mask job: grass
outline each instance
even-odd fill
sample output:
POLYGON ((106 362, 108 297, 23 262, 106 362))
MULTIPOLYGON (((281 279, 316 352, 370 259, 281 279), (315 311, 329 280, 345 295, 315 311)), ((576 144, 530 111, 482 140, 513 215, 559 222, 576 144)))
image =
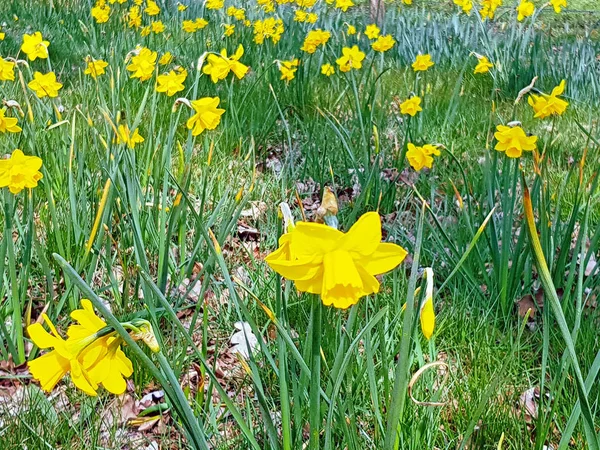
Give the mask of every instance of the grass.
MULTIPOLYGON (((169 1, 154 20, 162 20, 168 31, 143 37, 122 18, 130 2, 113 4, 108 24, 93 23, 88 2, 18 0, 0 12, 2 57, 26 59, 20 48, 23 34, 39 31, 50 41, 49 59, 18 64, 16 82, 0 81, 0 97, 20 103, 6 114, 18 118, 23 132, 0 134, 3 155, 17 148, 43 159, 43 178, 36 188, 13 195, 3 188, 0 254, 0 411, 0 449, 83 448, 312 448, 491 449, 596 448, 598 425, 598 273, 592 269, 600 247, 597 108, 600 100, 597 13, 581 16, 580 10, 597 9, 596 2, 574 1, 558 16, 549 8, 520 24, 509 6, 492 23, 462 14, 450 2, 389 5, 384 30, 395 37, 396 47, 382 55, 372 51, 362 31, 369 21, 366 4, 343 12, 320 3, 316 26, 293 21, 295 5, 276 6, 286 28, 279 43, 254 44, 252 27, 195 3, 182 13, 169 1), (299 292, 264 263, 283 230, 277 205, 288 201, 296 220, 315 220, 326 185, 337 195, 339 228, 346 231, 364 212, 377 210, 382 218, 384 239, 405 247, 410 258, 383 278, 379 294, 366 296, 347 311, 322 306, 318 296, 299 292), (44 353, 31 340, 26 327, 47 314, 64 336, 81 298, 90 298, 133 362, 133 372, 122 397, 100 389, 98 397, 86 397, 67 377, 50 392, 42 392, 25 364, 44 353), (125 58, 138 44, 175 55, 175 62, 155 70, 160 74, 179 64, 189 71, 184 90, 171 97, 155 92, 155 76, 144 82, 129 78, 125 58), (215 84, 195 68, 204 51, 235 50, 240 43, 246 49, 241 61, 252 69, 241 81, 230 77, 215 84), (546 93, 566 78, 568 110, 557 118, 535 119, 525 97, 518 105, 514 98, 537 75, 537 88, 546 93), (538 152, 513 160, 494 150, 494 127, 515 120, 538 138, 538 152), (193 99, 218 96, 226 112, 216 129, 193 137, 185 125, 191 110, 175 98, 193 99), (434 270, 436 326, 430 341, 421 334, 418 317, 426 286, 423 268, 434 270), (431 170, 415 171, 406 160, 407 143, 444 145, 431 170), (39 99, 27 86, 35 71, 54 71, 63 86, 57 99, 39 99), (335 63, 343 47, 356 44, 367 54, 362 69, 342 74, 335 63), (299 50, 308 31, 317 27, 333 32, 330 42, 311 56, 299 50), (162 351, 153 354, 126 325, 150 321, 162 351), (132 150, 117 142, 114 129, 121 123, 138 130, 145 140, 132 150), (107 73, 95 80, 83 73, 86 55, 109 62, 107 73), (422 96, 423 111, 413 118, 400 114, 398 104, 412 95, 422 96), (294 80, 282 82, 277 60, 301 59, 294 80), (436 66, 417 75, 410 66, 417 53, 431 53, 436 66), (486 55, 497 65, 489 74, 472 74, 477 59, 470 52, 486 55), (191 35, 181 30, 181 20, 208 17, 209 26, 191 35), (528 235, 523 197, 529 185, 536 229, 528 235), (527 315, 516 313, 528 293, 543 301, 527 315), (245 357, 233 350, 255 338, 255 351, 245 357), (319 67, 327 61, 337 68, 334 77, 321 76, 319 67), (361 36, 348 36, 344 22, 355 24, 361 36), (233 36, 224 37, 222 24, 236 23, 233 36), (413 374, 433 361, 439 363, 411 381, 413 374)), ((253 3, 244 6, 251 21, 271 16, 253 3)))

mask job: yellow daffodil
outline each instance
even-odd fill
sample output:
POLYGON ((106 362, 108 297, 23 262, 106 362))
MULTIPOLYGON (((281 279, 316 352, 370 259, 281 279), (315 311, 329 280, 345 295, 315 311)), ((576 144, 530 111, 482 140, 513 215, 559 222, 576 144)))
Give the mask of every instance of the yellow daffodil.
POLYGON ((334 68, 331 64, 327 63, 325 64, 323 64, 321 68, 321 73, 324 75, 329 77, 335 73, 335 69, 334 68))
POLYGON ((89 75, 94 79, 101 75, 105 73, 105 68, 108 67, 108 63, 106 61, 100 60, 89 59, 87 62, 87 66, 85 70, 84 69, 84 74, 89 75))
POLYGON ((348 12, 346 11, 351 7, 355 6, 354 2, 351 0, 336 0, 335 7, 335 8, 339 9, 344 12, 348 12))
POLYGON ((224 0, 207 0, 205 5, 207 9, 216 10, 223 8, 224 4, 224 0))
POLYGON ((173 96, 175 93, 183 91, 185 88, 184 84, 187 77, 187 71, 184 69, 177 70, 179 71, 172 70, 167 74, 159 75, 157 78, 157 82, 156 91, 160 93, 165 93, 169 96, 173 96))
POLYGON ((483 20, 488 19, 493 19, 495 15, 495 12, 498 7, 502 5, 502 0, 482 0, 481 5, 480 14, 483 20))
POLYGON ((313 55, 319 46, 324 46, 329 40, 332 34, 328 31, 325 31, 321 29, 317 29, 315 30, 311 30, 307 35, 301 48, 301 50, 313 55))
POLYGON ((43 59, 48 58, 48 46, 50 45, 49 41, 43 40, 41 32, 36 32, 31 35, 25 34, 23 36, 23 43, 21 47, 21 51, 22 51, 28 56, 29 60, 34 61, 38 58, 43 59))
POLYGON ((91 10, 91 16, 95 19, 96 23, 102 24, 108 22, 110 15, 111 7, 105 4, 103 5, 98 5, 94 6, 91 10))
POLYGON ((379 52, 385 52, 389 50, 394 46, 396 42, 391 35, 382 35, 377 38, 371 45, 372 49, 379 52))
POLYGON ((306 22, 312 24, 316 23, 316 22, 318 19, 318 15, 315 13, 309 13, 306 18, 306 22))
POLYGON ((479 56, 478 59, 478 63, 475 68, 474 70, 474 74, 481 74, 489 72, 490 69, 494 67, 494 64, 489 61, 487 57, 483 56, 479 56))
POLYGON ((57 82, 55 73, 51 72, 44 74, 36 71, 34 74, 34 79, 28 83, 28 87, 34 91, 39 98, 43 98, 47 96, 53 98, 58 96, 58 92, 63 86, 61 83, 57 82))
POLYGON ((502 125, 497 125, 497 131, 494 136, 498 142, 495 147, 496 150, 506 152, 506 155, 511 158, 519 158, 522 154, 523 151, 533 151, 536 147, 537 136, 527 136, 524 131, 520 126, 511 127, 502 125))
POLYGON ((15 63, 11 61, 6 60, 0 57, 0 81, 15 81, 14 67, 15 69, 15 63))
POLYGON ((407 114, 414 117, 418 112, 422 111, 421 105, 421 98, 417 96, 413 96, 400 104, 400 110, 402 114, 407 114))
POLYGON ((204 28, 208 25, 208 21, 205 19, 201 17, 200 18, 196 18, 195 23, 197 31, 198 30, 200 30, 204 28))
POLYGON ((342 56, 336 60, 340 71, 344 72, 348 72, 352 69, 358 69, 362 68, 362 62, 365 58, 365 53, 360 50, 355 44, 352 48, 344 47, 342 50, 342 56))
POLYGON ((145 139, 140 135, 137 127, 132 134, 127 124, 123 124, 118 126, 117 144, 125 143, 129 149, 133 149, 138 143, 142 143, 145 139))
POLYGON ((369 24, 371 25, 367 25, 365 30, 365 34, 368 38, 372 40, 377 38, 379 36, 380 32, 380 28, 375 24, 369 24))
POLYGON ((94 334, 89 335, 82 338, 65 341, 58 333, 49 318, 44 313, 44 320, 53 333, 48 333, 41 324, 36 323, 28 327, 27 331, 32 341, 41 349, 53 348, 53 350, 27 363, 32 376, 40 382, 43 390, 50 392, 64 376, 69 372, 74 385, 90 396, 97 396, 96 390, 98 386, 91 378, 78 359, 80 353, 98 337, 94 334))
POLYGON ((222 49, 220 55, 210 54, 207 59, 202 69, 204 73, 210 76, 213 83, 215 83, 226 78, 230 72, 233 72, 238 79, 242 79, 250 69, 238 60, 244 55, 244 47, 240 44, 235 53, 228 57, 226 49, 222 49))
POLYGON ((137 28, 141 26, 142 20, 142 19, 139 6, 132 6, 129 10, 127 14, 128 26, 131 28, 137 28))
POLYGON ((288 82, 294 79, 299 64, 299 60, 297 58, 287 61, 280 61, 279 65, 279 69, 281 73, 281 80, 284 80, 288 82))
POLYGON ((257 44, 262 45, 264 41, 270 39, 273 44, 278 43, 284 31, 283 21, 281 19, 277 19, 273 17, 269 17, 263 20, 258 20, 253 23, 254 41, 257 44))
POLYGON ((471 10, 472 10, 473 6, 472 0, 453 0, 454 4, 462 8, 462 11, 467 14, 470 14, 471 10))
POLYGON ((417 55, 415 60, 412 65, 413 70, 416 72, 421 71, 426 71, 431 67, 435 64, 434 63, 431 59, 431 55, 427 54, 421 55, 423 54, 418 54, 420 55, 417 55))
POLYGON ((534 111, 534 117, 542 119, 554 115, 562 115, 565 111, 568 105, 568 102, 557 97, 563 94, 566 85, 566 81, 562 80, 560 84, 553 89, 550 95, 544 94, 539 95, 531 94, 528 99, 528 102, 532 107, 534 111))
POLYGON ((159 14, 160 13, 160 9, 156 2, 152 0, 147 0, 146 5, 146 9, 145 7, 144 12, 150 16, 154 16, 159 14))
POLYGON ((527 0, 521 0, 518 6, 517 7, 518 21, 523 21, 524 19, 533 15, 535 11, 535 5, 531 2, 527 0))
POLYGON ((191 105, 195 112, 195 113, 187 122, 187 128, 191 130, 194 137, 202 133, 207 129, 210 130, 214 129, 219 125, 221 118, 225 111, 226 110, 218 108, 220 101, 219 97, 206 97, 191 102, 191 105))
POLYGON ((184 20, 182 23, 182 30, 188 33, 193 33, 197 31, 198 27, 195 21, 193 20, 184 20))
POLYGON ((166 65, 170 64, 173 60, 174 58, 172 54, 168 51, 161 56, 161 57, 158 62, 159 65, 166 65))
POLYGON ((12 133, 17 133, 23 130, 18 126, 18 118, 7 117, 5 116, 6 108, 2 108, 0 111, 0 132, 3 133, 9 132, 12 133))
POLYGON ((162 21, 155 21, 150 24, 150 28, 153 33, 158 34, 159 34, 164 32, 166 28, 162 21))
POLYGON ((346 234, 324 224, 299 222, 287 233, 280 238, 279 249, 267 256, 265 260, 271 268, 284 277, 295 282, 298 291, 319 294, 324 304, 344 309, 356 304, 361 297, 379 292, 380 285, 375 276, 392 270, 402 262, 407 253, 402 247, 392 243, 381 243, 381 222, 378 212, 365 213, 346 234))
POLYGON ((185 5, 181 3, 178 3, 178 4, 177 8, 179 12, 182 12, 186 11, 188 7, 185 5))
POLYGON ((43 177, 39 170, 42 165, 42 159, 36 156, 25 156, 21 150, 15 149, 9 159, 0 159, 0 188, 8 187, 11 194, 17 194, 26 188, 36 188, 39 180, 43 177))
POLYGON ((299 23, 303 23, 306 22, 307 14, 308 16, 307 12, 301 9, 299 9, 295 11, 294 17, 294 21, 299 23))
POLYGON ((154 72, 157 58, 157 52, 152 51, 144 46, 139 52, 139 53, 131 58, 131 63, 127 67, 128 71, 132 72, 130 76, 132 78, 138 78, 141 82, 151 78, 154 72))
POLYGON ((426 167, 431 169, 433 164, 433 156, 440 156, 440 151, 436 146, 429 144, 421 146, 416 146, 412 143, 408 143, 406 156, 409 163, 415 171, 419 171, 426 167))
POLYGON ((233 35, 235 30, 235 24, 223 24, 224 30, 224 36, 228 37, 233 35))
POLYGON ((347 25, 347 34, 349 35, 353 35, 357 33, 356 27, 352 25, 348 24, 347 25))
POLYGON ((562 10, 562 8, 566 8, 567 6, 567 0, 550 0, 550 2, 554 9, 555 13, 559 14, 562 10))
POLYGON ((435 327, 435 314, 433 302, 433 270, 430 268, 426 268, 424 273, 426 280, 426 291, 425 298, 420 309, 420 323, 422 332, 426 339, 429 340, 433 334, 435 327))

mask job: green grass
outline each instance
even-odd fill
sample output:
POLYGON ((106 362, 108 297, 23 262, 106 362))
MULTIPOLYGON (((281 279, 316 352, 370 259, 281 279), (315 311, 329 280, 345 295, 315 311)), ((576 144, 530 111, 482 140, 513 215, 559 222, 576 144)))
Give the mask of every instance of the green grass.
MULTIPOLYGON (((0 82, 0 98, 20 102, 23 115, 12 108, 7 115, 18 118, 23 132, 0 134, 1 155, 19 148, 44 160, 39 187, 14 196, 3 188, 0 227, 0 351, 0 449, 146 448, 153 440, 163 448, 227 448, 295 449, 309 443, 309 422, 318 426, 309 448, 319 448, 497 449, 504 434, 503 449, 557 448, 577 401, 586 399, 597 431, 600 391, 592 376, 590 392, 577 391, 576 371, 597 373, 599 277, 581 271, 600 247, 598 177, 600 137, 595 117, 599 102, 597 14, 583 17, 575 10, 599 8, 594 1, 569 1, 569 9, 557 17, 549 7, 540 16, 520 24, 509 9, 491 23, 457 14, 458 6, 414 1, 414 6, 389 5, 385 29, 398 43, 384 56, 371 52, 367 38, 345 35, 345 21, 362 31, 368 22, 365 4, 344 13, 320 5, 317 25, 294 23, 292 5, 278 7, 286 29, 279 44, 254 45, 251 29, 238 22, 233 37, 223 38, 221 24, 233 21, 222 11, 203 11, 199 3, 180 14, 174 4, 160 14, 168 33, 143 37, 119 19, 128 5, 114 4, 109 24, 94 24, 88 2, 19 0, 0 11, 2 57, 17 57, 23 34, 39 30, 50 43, 50 58, 19 65, 24 82, 0 82), (312 220, 326 185, 338 196, 340 228, 346 231, 365 211, 380 211, 385 238, 406 248, 411 258, 381 279, 381 291, 346 311, 323 307, 321 332, 313 336, 316 297, 298 292, 269 268, 263 258, 276 248, 281 228, 278 203, 288 201, 296 220, 312 220), (86 397, 67 377, 50 393, 43 393, 23 363, 44 353, 32 344, 24 327, 47 313, 64 335, 81 298, 92 298, 100 315, 127 339, 115 324, 142 318, 151 321, 162 348, 158 355, 131 341, 123 348, 135 367, 126 395, 120 399, 101 389, 97 398, 86 397), (575 367, 548 296, 526 326, 514 303, 540 289, 540 263, 531 251, 522 202, 525 181, 530 188, 541 244, 577 354, 575 367), (176 55, 175 63, 190 72, 183 91, 170 98, 154 91, 154 81, 130 80, 124 59, 137 44, 176 55), (546 152, 537 174, 530 151, 517 162, 493 150, 495 125, 518 120, 525 131, 538 136, 538 150, 546 152), (515 95, 534 78, 545 93, 566 78, 568 111, 555 119, 536 120, 526 98, 514 106, 515 95), (226 47, 230 55, 241 42, 246 52, 240 60, 252 68, 242 81, 230 77, 215 84, 194 69, 201 54, 226 47), (190 109, 173 103, 178 96, 190 99, 218 95, 226 112, 217 128, 194 138, 185 125, 190 109), (423 337, 418 324, 420 294, 412 296, 426 266, 434 268, 437 326, 430 342, 423 337), (322 62, 335 63, 343 46, 356 44, 367 53, 362 69, 328 78, 319 74, 322 62), (228 350, 237 321, 247 322, 259 340, 257 352, 242 362, 228 350), (34 73, 51 67, 64 85, 57 99, 38 99, 26 86, 34 73), (415 172, 404 158, 408 143, 444 145, 431 170, 415 172), (317 27, 332 31, 332 39, 312 56, 299 50, 308 30, 317 27), (112 124, 137 127, 146 140, 132 151, 115 141, 112 124), (435 360, 446 364, 442 369, 428 369, 412 388, 415 399, 442 402, 442 407, 414 403, 407 395, 407 382, 418 369, 435 360), (538 418, 528 418, 520 397, 534 386, 542 389, 538 418), (110 66, 97 82, 83 74, 85 56, 106 59, 110 66), (423 111, 410 120, 398 112, 398 102, 415 94, 423 98, 423 111), (282 82, 275 60, 302 59, 294 81, 282 82), (181 32, 181 20, 205 15, 210 25, 192 36, 181 32), (416 54, 430 52, 436 65, 417 77, 410 66, 416 54), (475 51, 498 64, 491 74, 475 75, 475 51), (125 420, 159 415, 160 423, 142 432, 125 420), (165 395, 143 405, 131 403, 160 388, 165 395), (265 209, 254 216, 246 211, 260 201, 265 209), (108 179, 112 181, 103 206, 100 201, 108 179), (483 231, 476 231, 494 208, 483 231), (100 226, 92 233, 98 210, 100 226)), ((593 448, 593 434, 580 415, 567 448, 593 448)), ((247 13, 251 20, 269 16, 248 2, 247 13)))

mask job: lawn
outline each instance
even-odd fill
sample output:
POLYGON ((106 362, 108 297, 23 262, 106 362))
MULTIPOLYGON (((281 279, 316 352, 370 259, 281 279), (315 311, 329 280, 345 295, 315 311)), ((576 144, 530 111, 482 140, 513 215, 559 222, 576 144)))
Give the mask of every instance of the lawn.
POLYGON ((511 0, 385 1, 381 15, 359 0, 95 0, 15 0, 0 7, 0 449, 312 449, 600 449, 599 329, 600 168, 600 5, 594 0, 511 0))

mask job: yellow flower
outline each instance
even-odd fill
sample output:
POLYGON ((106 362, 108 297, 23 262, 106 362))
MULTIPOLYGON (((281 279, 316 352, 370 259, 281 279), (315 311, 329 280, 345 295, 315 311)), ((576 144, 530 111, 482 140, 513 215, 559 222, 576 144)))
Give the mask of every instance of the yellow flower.
POLYGON ((454 4, 461 7, 464 13, 469 14, 470 14, 471 11, 473 7, 472 0, 453 0, 454 4))
POLYGON ((83 73, 89 75, 95 79, 99 76, 105 73, 105 69, 108 65, 108 63, 102 60, 95 60, 90 58, 87 63, 87 66, 83 73))
POLYGON ((535 9, 535 5, 527 0, 521 0, 517 8, 518 18, 517 16, 518 21, 521 21, 530 16, 534 13, 535 9))
POLYGON ((562 80, 560 84, 553 89, 550 95, 544 94, 539 95, 533 94, 528 97, 528 102, 534 110, 534 117, 542 119, 552 115, 562 115, 565 111, 569 103, 557 97, 564 92, 566 81, 562 80))
POLYGON ((303 10, 299 9, 295 11, 294 20, 295 21, 301 23, 307 22, 306 21, 307 17, 307 13, 303 10))
POLYGON ((342 56, 335 61, 338 65, 341 72, 347 72, 353 69, 358 69, 362 68, 362 62, 365 57, 365 53, 360 50, 355 44, 352 48, 346 47, 342 48, 342 56))
POLYGON ((284 31, 283 21, 280 19, 276 19, 273 17, 269 17, 263 20, 258 20, 254 22, 253 26, 254 38, 254 42, 260 45, 264 43, 265 39, 270 39, 274 45, 278 43, 284 31))
POLYGON ((351 7, 355 5, 352 0, 336 0, 335 7, 345 12, 351 7))
POLYGON ((347 24, 347 33, 348 35, 352 35, 356 34, 357 31, 355 26, 347 24))
POLYGON ((316 23, 316 22, 318 19, 318 15, 315 13, 309 13, 306 18, 306 22, 312 24, 316 23))
POLYGON ((536 147, 537 136, 527 136, 524 131, 520 126, 511 127, 502 125, 497 125, 497 131, 494 136, 498 142, 495 147, 496 150, 501 151, 505 151, 507 156, 511 158, 519 158, 522 154, 523 151, 533 151, 536 147))
POLYGON ((177 8, 179 12, 183 12, 183 11, 187 10, 188 7, 185 5, 181 3, 178 3, 178 7, 177 8))
POLYGON ((188 33, 192 33, 197 32, 198 28, 195 21, 191 20, 184 20, 182 23, 182 30, 188 33))
POLYGON ((92 18, 94 18, 97 23, 104 23, 108 22, 110 15, 111 8, 105 4, 103 5, 97 5, 91 9, 91 14, 92 18))
POLYGON ((479 56, 481 57, 478 57, 478 63, 475 68, 474 70, 474 74, 478 74, 487 73, 490 69, 494 67, 494 64, 489 61, 487 57, 483 56, 479 56))
POLYGON ((428 53, 424 55, 420 54, 418 55, 417 55, 415 60, 412 65, 412 67, 415 72, 422 71, 426 71, 431 67, 435 64, 434 63, 431 59, 431 57, 428 53))
POLYGON ((132 134, 128 126, 129 125, 119 125, 118 129, 117 140, 117 144, 125 143, 129 149, 134 149, 136 144, 144 142, 145 139, 140 135, 137 128, 136 128, 132 134))
MULTIPOLYGON (((131 361, 125 356, 120 347, 121 339, 111 334, 99 337, 79 353, 78 359, 86 370, 90 379, 98 385, 102 384, 109 392, 118 395, 122 394, 126 388, 126 383, 123 376, 128 377, 133 373, 131 361)), ((71 318, 79 323, 70 326, 67 331, 68 341, 80 340, 97 333, 105 327, 106 323, 95 314, 92 303, 84 298, 81 302, 82 309, 71 311, 71 318)))
POLYGON ((394 46, 396 42, 391 35, 385 35, 383 36, 379 36, 376 41, 371 44, 373 50, 380 52, 385 52, 389 50, 394 46))
POLYGON ((15 63, 11 61, 6 60, 0 57, 0 81, 15 81, 14 67, 15 69, 15 63))
POLYGON ((378 212, 368 212, 361 217, 346 234, 323 224, 302 222, 298 222, 293 229, 280 238, 279 249, 264 258, 271 268, 284 277, 295 282, 296 287, 299 291, 320 294, 324 304, 344 309, 356 304, 361 297, 379 292, 379 282, 375 276, 392 270, 402 262, 407 253, 402 247, 392 243, 381 243, 381 222, 378 212))
POLYGON ((426 339, 429 340, 433 334, 435 327, 435 314, 433 302, 433 270, 430 268, 425 268, 426 286, 426 292, 425 299, 420 308, 420 323, 422 332, 426 339))
POLYGON ((57 82, 55 73, 51 72, 44 74, 36 71, 34 74, 34 79, 28 83, 28 87, 34 91, 39 98, 42 98, 46 96, 53 98, 58 96, 58 91, 62 88, 62 84, 57 82))
POLYGON ((335 73, 335 69, 334 68, 331 64, 327 63, 325 64, 323 64, 321 68, 321 73, 324 75, 329 77, 335 73))
POLYGON ((482 6, 481 11, 480 9, 480 14, 483 20, 488 19, 493 19, 497 8, 502 5, 502 0, 482 0, 481 4, 482 6))
POLYGON ((175 93, 183 91, 185 88, 184 83, 188 75, 186 69, 181 69, 177 72, 174 70, 172 70, 167 74, 159 75, 157 78, 157 84, 156 91, 160 93, 165 93, 169 96, 173 96, 175 93))
POLYGON ((157 52, 154 52, 144 46, 139 52, 139 53, 131 58, 131 63, 127 67, 128 72, 129 71, 133 73, 129 76, 132 78, 139 78, 141 82, 150 79, 154 73, 157 56, 157 52))
POLYGON ((79 354, 97 338, 95 333, 82 338, 66 341, 59 335, 49 318, 44 313, 44 319, 53 334, 47 332, 40 323, 36 323, 28 327, 27 331, 32 341, 41 349, 53 348, 53 350, 27 363, 32 376, 40 382, 43 390, 51 391, 66 374, 70 372, 71 378, 76 387, 91 396, 96 396, 97 385, 91 378, 78 359, 79 354))
POLYGON ((315 30, 311 30, 307 35, 301 48, 301 50, 311 54, 315 53, 315 52, 320 45, 324 46, 329 40, 332 34, 328 31, 324 31, 321 29, 317 29, 315 30))
POLYGON ((408 149, 406 155, 410 165, 414 170, 419 171, 426 167, 431 169, 433 162, 433 156, 439 156, 440 152, 434 145, 428 144, 421 147, 415 145, 411 143, 407 144, 408 149))
POLYGON ((158 62, 159 65, 167 65, 172 62, 174 57, 173 56, 169 51, 166 51, 161 57, 158 62))
POLYGON ((24 34, 23 37, 23 43, 21 47, 21 51, 22 51, 28 56, 29 60, 34 61, 38 58, 43 59, 48 58, 48 46, 50 45, 49 41, 44 41, 41 32, 36 32, 32 35, 24 34))
POLYGON ((418 112, 422 111, 421 105, 421 98, 417 96, 413 96, 400 104, 400 110, 402 114, 407 114, 414 117, 418 112))
POLYGON ((143 37, 149 36, 151 30, 150 26, 146 26, 141 29, 140 34, 143 37))
POLYGON ((208 24, 208 22, 206 19, 202 18, 196 18, 195 23, 197 31, 198 30, 205 28, 208 24))
POLYGON ((127 16, 128 22, 128 26, 131 28, 136 28, 141 26, 142 19, 141 17, 140 10, 139 6, 132 6, 129 10, 127 16))
POLYGON ((42 159, 36 156, 25 156, 21 150, 15 149, 9 159, 0 159, 0 188, 8 187, 11 193, 17 194, 26 188, 32 188, 37 187, 38 182, 43 176, 39 170, 42 165, 42 159))
POLYGON ((5 116, 6 108, 2 108, 0 111, 0 132, 4 133, 8 132, 15 133, 22 131, 22 129, 17 125, 18 119, 5 116))
POLYGON ((550 2, 554 9, 555 13, 559 14, 560 13, 561 13, 563 7, 566 8, 567 6, 567 1, 565 0, 550 0, 550 2))
POLYGON ((379 36, 380 32, 380 28, 375 24, 369 24, 371 25, 367 25, 365 31, 365 35, 370 39, 375 39, 379 36))
POLYGON ((218 81, 226 78, 231 70, 236 75, 238 79, 242 79, 248 71, 249 67, 238 61, 244 55, 244 47, 240 44, 234 54, 229 57, 228 58, 226 49, 222 49, 220 55, 210 54, 207 58, 206 64, 203 67, 203 72, 211 77, 212 83, 217 83, 218 81))
POLYGON ((224 4, 224 0, 207 0, 206 4, 206 8, 208 9, 217 10, 223 8, 224 4))
POLYGON ((160 13, 160 9, 156 2, 152 0, 148 0, 146 8, 145 7, 144 12, 150 16, 154 16, 159 14, 160 13))
POLYGON ((294 79, 299 64, 299 60, 297 58, 287 61, 280 61, 279 67, 281 74, 281 80, 285 80, 288 82, 294 79))
POLYGON ((219 125, 222 115, 226 110, 218 108, 220 101, 219 97, 205 97, 191 102, 192 107, 196 113, 187 121, 187 128, 192 130, 192 135, 195 136, 199 135, 207 129, 210 130, 214 129, 219 125))
POLYGON ((163 33, 165 30, 165 25, 161 22, 163 21, 155 21, 150 24, 150 28, 153 33, 158 34, 163 33))
POLYGON ((223 24, 225 30, 223 35, 228 37, 233 35, 235 30, 235 24, 223 24))

